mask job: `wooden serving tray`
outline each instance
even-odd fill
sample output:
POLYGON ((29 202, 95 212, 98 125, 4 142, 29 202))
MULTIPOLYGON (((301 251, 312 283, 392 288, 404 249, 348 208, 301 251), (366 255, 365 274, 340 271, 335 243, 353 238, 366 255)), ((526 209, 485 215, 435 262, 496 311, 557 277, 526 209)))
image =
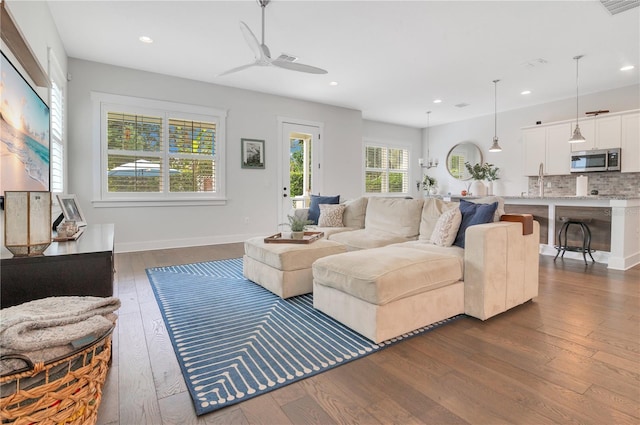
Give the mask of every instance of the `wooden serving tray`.
POLYGON ((323 237, 325 233, 321 232, 304 232, 303 239, 299 239, 283 238, 281 233, 275 234, 264 239, 264 243, 282 243, 305 244, 309 244, 323 237))

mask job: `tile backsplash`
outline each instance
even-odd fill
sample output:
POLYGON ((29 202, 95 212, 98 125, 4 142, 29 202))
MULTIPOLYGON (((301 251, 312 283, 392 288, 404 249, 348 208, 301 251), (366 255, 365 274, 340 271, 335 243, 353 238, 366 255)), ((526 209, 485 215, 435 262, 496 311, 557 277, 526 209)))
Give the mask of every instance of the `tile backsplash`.
MULTIPOLYGON (((588 194, 593 190, 598 190, 598 195, 631 196, 640 196, 640 173, 602 172, 586 173, 581 175, 588 176, 588 194)), ((545 186, 544 191, 545 196, 571 196, 576 195, 576 179, 580 174, 576 174, 557 176, 544 176, 544 183, 545 186)), ((529 177, 528 182, 528 194, 531 196, 537 196, 539 192, 538 187, 538 177, 529 177)))

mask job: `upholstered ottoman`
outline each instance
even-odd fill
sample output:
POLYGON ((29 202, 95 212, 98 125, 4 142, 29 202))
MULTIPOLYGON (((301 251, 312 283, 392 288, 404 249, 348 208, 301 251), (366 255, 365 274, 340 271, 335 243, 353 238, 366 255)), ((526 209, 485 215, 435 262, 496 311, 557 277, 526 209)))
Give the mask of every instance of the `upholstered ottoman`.
POLYGON ((459 257, 396 245, 347 253, 320 259, 313 263, 313 281, 314 307, 359 333, 377 343, 464 312, 463 263, 459 257))
POLYGON ((281 243, 265 243, 263 238, 255 238, 245 241, 245 254, 243 258, 243 272, 245 277, 283 298, 312 292, 312 265, 317 259, 331 255, 346 252, 346 247, 339 243, 323 239, 307 244, 281 243))

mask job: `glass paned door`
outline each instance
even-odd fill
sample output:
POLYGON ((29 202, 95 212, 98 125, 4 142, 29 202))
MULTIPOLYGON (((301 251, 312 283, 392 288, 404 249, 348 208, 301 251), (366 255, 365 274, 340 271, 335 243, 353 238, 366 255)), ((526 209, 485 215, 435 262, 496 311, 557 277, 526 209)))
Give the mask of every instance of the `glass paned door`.
POLYGON ((282 159, 281 196, 279 217, 282 223, 287 223, 287 216, 293 208, 299 208, 308 207, 310 193, 320 193, 320 178, 319 148, 320 130, 318 126, 282 122, 282 139, 281 143, 282 159))

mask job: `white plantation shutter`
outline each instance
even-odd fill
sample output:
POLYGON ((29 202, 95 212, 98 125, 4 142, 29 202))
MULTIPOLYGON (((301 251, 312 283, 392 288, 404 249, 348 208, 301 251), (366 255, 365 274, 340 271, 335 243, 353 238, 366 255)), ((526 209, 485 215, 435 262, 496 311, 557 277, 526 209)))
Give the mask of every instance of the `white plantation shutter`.
POLYGON ((65 192, 64 176, 65 162, 65 147, 66 143, 65 136, 65 102, 66 80, 64 73, 55 57, 52 49, 49 49, 49 75, 51 80, 50 99, 50 133, 51 137, 50 144, 50 191, 56 193, 61 193, 65 192))
POLYGON ((365 159, 365 193, 390 193, 407 194, 409 190, 408 177, 409 165, 409 153, 408 149, 366 144, 364 153, 365 159))

